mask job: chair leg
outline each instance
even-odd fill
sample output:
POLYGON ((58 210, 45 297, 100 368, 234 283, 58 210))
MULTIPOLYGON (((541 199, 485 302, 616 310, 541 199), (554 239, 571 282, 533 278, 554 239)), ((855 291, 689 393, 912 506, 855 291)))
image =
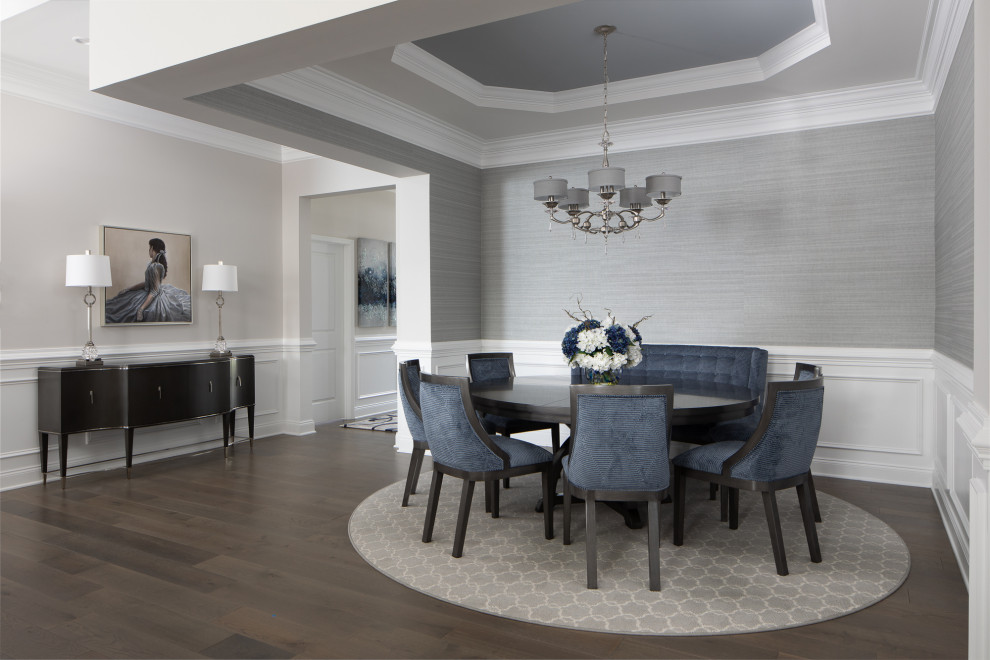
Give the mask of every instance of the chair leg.
MULTIPOLYGON (((492 492, 493 488, 492 484, 493 482, 485 480, 484 485, 485 513, 492 513, 492 492)), ((497 480, 495 483, 497 484, 497 480)))
MULTIPOLYGON (((550 540, 554 538, 553 519, 553 508, 549 506, 544 506, 544 513, 545 539, 550 540)), ((548 466, 541 474, 542 482, 543 496, 545 501, 554 496, 550 489, 551 480, 548 466)))
POLYGON ((443 474, 434 468, 428 500, 422 542, 427 543, 432 542, 432 537, 442 482, 443 478, 443 474))
POLYGON ((556 424, 551 427, 552 448, 553 454, 560 450, 560 432, 559 425, 556 424))
POLYGON ((491 493, 492 497, 491 502, 491 514, 492 518, 499 518, 500 514, 500 501, 498 480, 497 479, 491 482, 491 493))
POLYGON ((738 529, 739 523, 739 488, 731 488, 726 486, 722 488, 728 492, 727 498, 728 500, 728 520, 730 529, 738 529))
POLYGON ((471 502, 474 490, 475 482, 465 478, 462 488, 460 504, 456 526, 452 556, 459 559, 463 553, 463 548, 470 511, 471 502))
MULTIPOLYGON (((728 514, 729 502, 729 492, 730 490, 727 486, 723 486, 720 491, 720 522, 727 522, 729 518, 728 514)), ((715 499, 712 492, 710 499, 715 499)), ((714 486, 718 484, 710 484, 714 486)))
POLYGON ((808 484, 814 517, 816 523, 822 523, 822 518, 818 502, 816 491, 814 484, 813 477, 809 470, 808 477, 808 484))
POLYGON ((788 574, 786 559, 775 492, 771 490, 762 492, 763 497, 767 522, 770 534, 776 567, 778 575, 784 576, 788 574))
POLYGON ((404 507, 408 506, 409 497, 416 492, 416 487, 418 480, 422 459, 425 454, 425 449, 415 448, 414 446, 411 456, 404 493, 402 500, 401 506, 404 507))
POLYGON ((587 575, 587 589, 598 589, 597 574, 597 554, 596 531, 596 504, 595 497, 593 492, 588 492, 585 498, 586 518, 586 553, 587 575))
POLYGON ((571 510, 572 504, 570 483, 565 476, 563 486, 563 545, 571 545, 571 510))
POLYGON ((649 587, 651 591, 660 591, 659 551, 660 537, 660 521, 659 502, 656 500, 648 500, 648 544, 649 572, 649 587))
POLYGON ((683 542, 685 509, 686 485, 686 479, 681 469, 675 467, 674 476, 674 525, 673 544, 676 546, 682 546, 683 542))
POLYGON ((798 484, 796 488, 802 515, 803 522, 811 560, 814 563, 820 563, 822 560, 820 547, 814 517, 812 499, 809 492, 805 488, 806 484, 798 484))
POLYGON ((719 485, 714 482, 709 482, 709 500, 714 501, 716 498, 716 494, 719 489, 719 485))

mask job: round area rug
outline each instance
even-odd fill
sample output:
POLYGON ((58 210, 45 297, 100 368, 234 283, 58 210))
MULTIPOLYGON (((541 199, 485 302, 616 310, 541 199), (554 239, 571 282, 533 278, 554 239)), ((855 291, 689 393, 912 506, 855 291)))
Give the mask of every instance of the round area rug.
POLYGON ((375 492, 355 509, 348 524, 352 545, 368 563, 387 576, 411 588, 450 603, 504 617, 560 627, 606 632, 660 635, 713 635, 761 631, 800 626, 844 615, 869 606, 894 592, 908 575, 911 557, 902 539, 883 522, 859 508, 822 492, 818 494, 823 522, 817 525, 824 562, 811 564, 794 488, 777 494, 790 575, 777 576, 761 498, 758 493, 740 492, 740 527, 735 531, 719 521, 719 503, 708 499, 708 484, 689 479, 684 546, 672 546, 672 505, 661 505, 660 592, 649 592, 646 529, 627 529, 619 515, 598 503, 599 590, 586 589, 584 505, 576 503, 572 511, 572 546, 562 545, 562 506, 555 507, 555 540, 544 540, 542 516, 533 510, 540 493, 538 474, 512 479, 512 488, 500 492, 500 519, 484 513, 483 487, 476 487, 462 559, 450 556, 462 480, 445 477, 432 542, 426 545, 421 541, 430 473, 425 471, 407 509, 400 506, 404 481, 375 492))

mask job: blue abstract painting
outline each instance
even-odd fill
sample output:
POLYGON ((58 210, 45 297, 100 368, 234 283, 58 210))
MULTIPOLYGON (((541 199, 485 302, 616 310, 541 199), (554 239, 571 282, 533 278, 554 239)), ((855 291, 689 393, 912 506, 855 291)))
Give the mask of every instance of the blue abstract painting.
POLYGON ((388 242, 388 305, 388 326, 397 326, 396 305, 396 246, 394 242, 388 242))
POLYGON ((389 255, 388 242, 375 239, 357 238, 357 249, 358 327, 385 327, 388 323, 388 313, 389 255))

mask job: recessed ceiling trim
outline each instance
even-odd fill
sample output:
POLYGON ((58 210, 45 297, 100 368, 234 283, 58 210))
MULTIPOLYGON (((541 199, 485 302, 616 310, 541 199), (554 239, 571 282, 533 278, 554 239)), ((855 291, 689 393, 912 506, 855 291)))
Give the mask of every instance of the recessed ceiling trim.
POLYGON ((474 135, 432 117, 415 109, 337 75, 321 67, 310 67, 304 69, 246 83, 256 88, 399 138, 416 145, 476 166, 484 147, 484 141, 474 135))
MULTIPOLYGON (((811 0, 816 22, 757 57, 628 80, 609 82, 610 102, 617 103, 637 101, 762 81, 797 63, 830 45, 824 0, 811 0)), ((596 107, 601 104, 601 85, 596 85, 558 92, 546 92, 484 85, 412 43, 395 46, 391 59, 393 63, 479 107, 549 113, 557 113, 596 107)))

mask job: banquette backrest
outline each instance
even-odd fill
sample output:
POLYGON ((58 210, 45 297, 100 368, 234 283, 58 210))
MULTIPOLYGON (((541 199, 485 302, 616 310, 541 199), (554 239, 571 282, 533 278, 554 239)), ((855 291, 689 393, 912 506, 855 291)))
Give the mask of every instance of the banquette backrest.
MULTIPOLYGON (((758 396, 762 396, 766 387, 768 354, 766 350, 754 347, 665 344, 642 344, 643 359, 640 364, 623 370, 622 383, 645 383, 662 384, 696 380, 742 386, 746 387, 758 396)), ((762 401, 755 412, 758 416, 762 411, 762 401)), ((577 373, 571 380, 579 382, 581 376, 577 373)))

